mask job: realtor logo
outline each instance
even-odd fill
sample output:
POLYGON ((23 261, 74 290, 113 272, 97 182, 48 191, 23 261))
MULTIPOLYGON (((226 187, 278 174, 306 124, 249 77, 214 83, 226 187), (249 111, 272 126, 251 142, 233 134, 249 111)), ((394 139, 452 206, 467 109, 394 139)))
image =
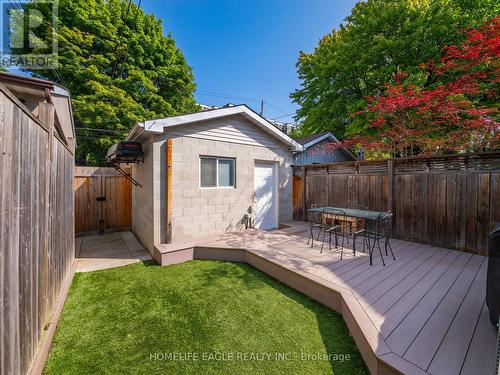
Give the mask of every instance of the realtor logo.
POLYGON ((14 67, 26 69, 50 69, 57 68, 57 62, 58 40, 57 36, 58 28, 57 11, 58 13, 57 1, 47 1, 43 0, 31 1, 22 1, 0 0, 2 16, 1 14, 0 65, 5 68, 14 67))

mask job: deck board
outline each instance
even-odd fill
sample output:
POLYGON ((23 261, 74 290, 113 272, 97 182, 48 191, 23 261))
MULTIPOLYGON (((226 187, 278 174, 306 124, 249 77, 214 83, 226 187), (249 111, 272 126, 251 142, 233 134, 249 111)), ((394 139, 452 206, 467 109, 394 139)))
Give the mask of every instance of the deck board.
MULTIPOLYGON (((389 268, 399 267, 410 257, 411 249, 408 248, 401 252, 399 257, 398 255, 399 262, 393 262, 392 259, 388 260, 385 267, 383 267, 379 257, 373 260, 373 266, 369 265, 368 254, 361 254, 356 256, 356 263, 351 262, 349 268, 348 266, 336 268, 329 267, 328 272, 319 273, 318 276, 322 277, 328 280, 335 280, 333 279, 341 280, 354 289, 358 285, 362 284, 366 280, 380 272, 380 267, 389 268)), ((344 260, 336 262, 341 265, 344 261, 344 260)))
POLYGON ((413 267, 417 266, 420 262, 424 261, 433 255, 433 251, 423 246, 419 246, 413 249, 414 255, 404 259, 397 258, 395 262, 380 269, 370 268, 370 272, 362 273, 348 282, 354 287, 357 294, 362 296, 386 280, 394 275, 402 275, 413 267), (366 277, 370 275, 369 279, 366 277))
POLYGON ((428 369, 431 374, 448 374, 452 375, 460 373, 461 368, 476 326, 483 305, 485 300, 486 288, 486 278, 487 262, 483 261, 482 265, 448 330, 445 336, 433 358, 428 369))
MULTIPOLYGON (((374 267, 378 265, 382 266, 380 258, 374 259, 374 266, 369 266, 368 255, 361 253, 354 257, 344 254, 344 259, 340 260, 337 252, 331 253, 331 257, 335 257, 336 260, 326 266, 318 264, 317 269, 314 274, 334 283, 351 288, 358 294, 357 286, 363 284, 360 289, 363 289, 366 285, 370 288, 378 282, 376 276, 380 279, 384 275, 389 278, 395 271, 392 269, 399 269, 409 262, 414 261, 416 254, 412 251, 424 245, 417 244, 413 244, 403 249, 398 257, 398 262, 395 262, 391 259, 386 260, 386 265, 381 273, 380 269, 374 267), (369 280, 370 284, 365 284, 369 280), (372 277, 375 277, 372 282, 372 277)), ((423 256, 426 254, 418 254, 418 256, 423 256)), ((350 253, 350 248, 345 252, 350 253)))
POLYGON ((468 350, 463 366, 460 373, 462 375, 493 374, 495 370, 495 351, 489 350, 485 350, 485 348, 494 347, 497 343, 497 339, 496 332, 489 319, 489 312, 485 303, 484 303, 470 344, 468 350))
MULTIPOLYGON (((360 275, 364 275, 367 277, 373 275, 378 272, 370 266, 368 262, 360 256, 358 262, 355 267, 351 267, 348 269, 337 269, 331 268, 330 274, 341 275, 344 280, 352 285, 356 285, 355 284, 354 278, 360 275)), ((398 253, 398 261, 402 261, 408 257, 410 257, 412 253, 412 247, 406 247, 401 249, 398 253)), ((386 267, 390 268, 396 266, 392 259, 387 259, 386 267)), ((380 258, 374 260, 374 263, 380 264, 380 258)), ((325 273, 319 276, 326 277, 325 273)))
POLYGON ((371 302, 371 304, 367 309, 368 314, 372 321, 374 322, 383 317, 386 312, 398 301, 417 284, 422 280, 427 278, 432 271, 439 267, 437 266, 453 255, 453 253, 448 251, 441 251, 436 253, 424 263, 418 267, 406 277, 395 285, 383 295, 374 301, 372 302, 367 296, 366 300, 371 302))
POLYGON ((300 224, 306 228, 307 224, 293 222, 290 229, 254 234, 236 235, 227 234, 215 241, 214 246, 225 244, 229 247, 251 248, 253 253, 295 271, 306 272, 316 279, 331 283, 351 301, 357 301, 357 307, 351 311, 361 324, 371 328, 371 332, 378 332, 378 338, 370 337, 382 352, 381 357, 387 358, 388 362, 410 369, 410 373, 447 374, 461 374, 465 375, 493 373, 495 367, 496 331, 490 322, 485 300, 486 257, 395 239, 391 241, 396 260, 384 256, 387 266, 383 266, 378 252, 374 251, 373 266, 369 265, 368 253, 362 253, 359 241, 355 257, 352 251, 352 242, 346 244, 342 261, 338 249, 329 250, 327 243, 320 254, 320 242, 315 241, 314 248, 307 245, 308 230, 300 230, 300 224))
POLYGON ((473 257, 466 258, 464 257, 462 262, 454 269, 449 270, 441 280, 432 287, 429 291, 407 314, 397 327, 391 333, 386 339, 386 341, 396 354, 402 356, 406 351, 416 336, 420 331, 448 291, 461 276, 469 272, 474 268, 469 264, 473 257))
POLYGON ((410 281, 416 282, 413 277, 422 277, 418 272, 426 272, 438 261, 444 256, 443 252, 439 252, 430 253, 425 259, 415 259, 399 270, 393 273, 382 282, 372 288, 362 296, 362 305, 367 308, 372 305, 382 297, 391 291, 395 288, 406 286, 406 283, 410 281))
POLYGON ((442 324, 445 322, 451 322, 455 316, 478 272, 484 261, 484 257, 473 257, 465 269, 469 272, 462 273, 453 286, 452 286, 434 311, 403 356, 404 358, 422 368, 427 369, 432 359, 449 327, 449 324, 442 324))
MULTIPOLYGON (((384 338, 387 338, 390 334, 436 283, 453 267, 461 270, 465 264, 458 261, 459 257, 459 252, 450 252, 448 256, 443 259, 428 275, 413 286, 410 291, 409 291, 397 301, 387 310, 383 314, 379 319, 375 321, 375 325, 379 330, 384 338)), ((385 298, 381 303, 386 301, 385 298)), ((463 258, 465 262, 467 258, 463 258)))

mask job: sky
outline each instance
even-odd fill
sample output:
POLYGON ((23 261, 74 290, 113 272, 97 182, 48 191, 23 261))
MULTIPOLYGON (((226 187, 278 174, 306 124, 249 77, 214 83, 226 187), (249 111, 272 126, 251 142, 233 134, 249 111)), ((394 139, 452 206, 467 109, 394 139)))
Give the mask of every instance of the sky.
POLYGON ((152 13, 158 18, 162 19, 165 33, 171 33, 177 45, 183 52, 188 63, 193 69, 197 89, 195 96, 199 103, 210 105, 238 104, 244 103, 260 112, 260 101, 264 99, 264 116, 286 122, 293 122, 292 117, 297 108, 288 95, 301 85, 296 70, 296 64, 300 51, 312 52, 322 36, 338 26, 350 12, 356 1, 352 0, 201 0, 142 0, 141 7, 148 13, 152 13))

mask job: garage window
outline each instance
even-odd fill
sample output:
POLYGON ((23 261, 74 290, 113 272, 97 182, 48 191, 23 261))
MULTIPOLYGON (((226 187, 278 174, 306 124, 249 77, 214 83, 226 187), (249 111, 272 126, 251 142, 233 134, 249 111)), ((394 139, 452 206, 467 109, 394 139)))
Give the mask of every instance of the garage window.
POLYGON ((229 158, 212 157, 206 156, 200 156, 200 187, 235 187, 235 159, 229 158))

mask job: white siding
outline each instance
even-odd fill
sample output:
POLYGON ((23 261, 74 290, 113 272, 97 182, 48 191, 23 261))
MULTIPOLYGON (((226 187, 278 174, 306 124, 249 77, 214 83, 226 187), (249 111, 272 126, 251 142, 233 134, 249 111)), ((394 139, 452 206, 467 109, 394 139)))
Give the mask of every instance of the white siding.
POLYGON ((286 148, 287 146, 266 132, 250 122, 240 115, 235 115, 218 119, 205 121, 186 125, 181 125, 169 128, 166 131, 169 137, 186 137, 209 140, 257 146, 262 146, 272 148, 286 148))

